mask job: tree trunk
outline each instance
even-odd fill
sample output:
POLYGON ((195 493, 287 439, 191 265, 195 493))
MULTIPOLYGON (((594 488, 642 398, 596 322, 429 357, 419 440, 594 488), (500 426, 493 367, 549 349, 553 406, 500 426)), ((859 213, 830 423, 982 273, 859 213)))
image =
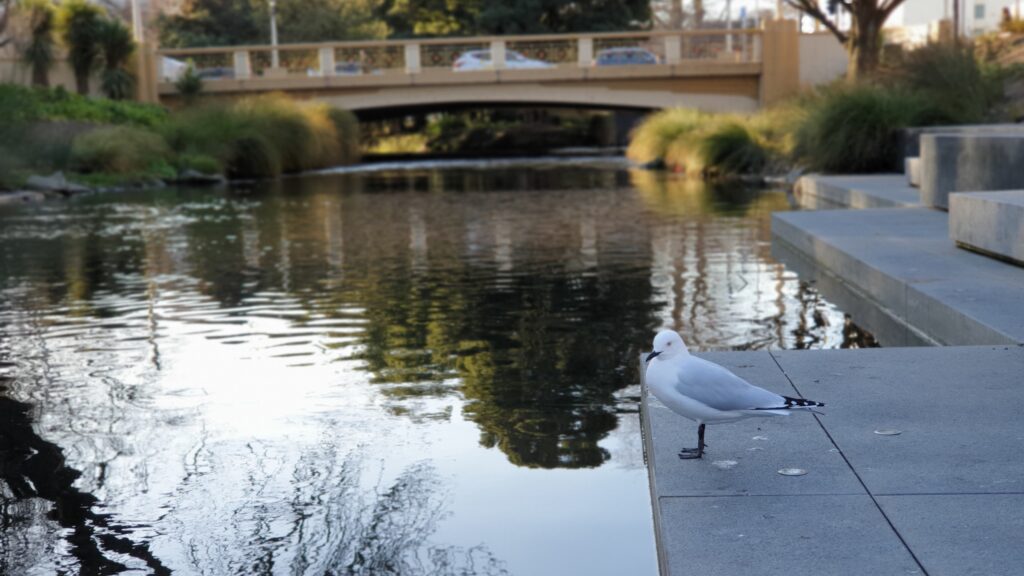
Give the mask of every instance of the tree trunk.
POLYGON ((852 81, 869 77, 875 73, 880 61, 882 45, 881 26, 882 22, 876 9, 863 9, 859 12, 854 14, 854 20, 849 34, 848 47, 849 60, 847 78, 852 81))
POLYGON ((43 87, 49 87, 48 67, 35 65, 32 68, 32 82, 34 86, 43 87))
POLYGON ((89 92, 89 75, 87 74, 80 75, 76 74, 75 76, 76 90, 78 94, 87 96, 89 92))

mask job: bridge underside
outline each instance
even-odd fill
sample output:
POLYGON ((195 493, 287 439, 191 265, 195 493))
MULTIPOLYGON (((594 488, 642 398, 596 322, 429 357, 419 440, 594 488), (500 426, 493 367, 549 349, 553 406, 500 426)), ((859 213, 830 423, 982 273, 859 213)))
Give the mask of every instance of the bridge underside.
MULTIPOLYGON (((642 110, 683 107, 713 112, 749 112, 757 109, 760 102, 759 86, 761 69, 760 63, 695 62, 672 65, 656 65, 622 68, 568 68, 466 72, 434 70, 420 74, 375 74, 351 76, 315 77, 300 76, 207 81, 204 92, 222 98, 233 98, 257 93, 281 91, 300 99, 315 99, 365 115, 392 109, 416 109, 471 105, 543 105, 642 110)), ((171 105, 177 98, 173 85, 161 84, 161 99, 171 105)))

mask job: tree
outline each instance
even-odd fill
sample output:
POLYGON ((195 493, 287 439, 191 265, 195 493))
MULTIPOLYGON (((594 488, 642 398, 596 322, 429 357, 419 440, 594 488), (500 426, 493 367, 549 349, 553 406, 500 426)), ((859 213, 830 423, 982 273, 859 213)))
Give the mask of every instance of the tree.
POLYGON ((477 32, 477 19, 480 13, 480 0, 385 0, 378 10, 395 37, 451 36, 470 35, 477 32))
POLYGON ((160 16, 157 23, 160 33, 160 45, 175 48, 202 46, 219 46, 253 44, 263 44, 269 42, 269 30, 266 1, 256 0, 184 0, 178 13, 171 16, 160 16))
POLYGON ((49 0, 22 0, 19 4, 19 10, 23 12, 27 19, 29 38, 27 42, 20 47, 21 56, 32 69, 32 85, 45 87, 49 85, 49 71, 54 61, 54 47, 55 43, 54 32, 56 16, 56 10, 53 3, 49 0))
POLYGON ((0 0, 0 48, 11 42, 11 38, 5 36, 6 28, 10 20, 12 0, 0 0))
POLYGON ((649 0, 482 0, 480 18, 480 32, 491 34, 599 32, 650 28, 652 14, 649 0))
POLYGON ((381 39, 388 36, 388 25, 379 18, 376 12, 381 4, 380 0, 278 0, 278 24, 283 42, 315 42, 348 40, 381 39))
POLYGON ((102 57, 103 67, 101 75, 101 85, 104 92, 110 99, 123 100, 129 96, 134 85, 134 78, 127 68, 128 62, 135 50, 135 43, 128 27, 119 20, 113 19, 101 21, 99 29, 98 41, 102 57))
POLYGON ((103 14, 101 9, 85 0, 68 0, 60 6, 58 13, 58 26, 61 31, 61 35, 69 53, 69 60, 75 76, 77 93, 84 95, 88 94, 90 76, 100 59, 99 37, 103 14))
POLYGON ((882 44, 881 30, 886 20, 905 0, 827 0, 828 4, 825 10, 821 9, 820 0, 785 0, 788 5, 801 11, 820 22, 844 44, 849 55, 848 78, 854 80, 863 76, 870 76, 878 67, 882 44), (840 30, 833 18, 839 7, 850 13, 852 25, 848 31, 840 30))

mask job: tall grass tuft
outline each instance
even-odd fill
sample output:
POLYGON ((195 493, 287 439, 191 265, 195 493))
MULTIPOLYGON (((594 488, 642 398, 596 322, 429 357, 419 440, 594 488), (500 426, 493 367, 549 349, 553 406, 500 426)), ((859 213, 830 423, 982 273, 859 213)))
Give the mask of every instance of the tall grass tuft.
POLYGON ((971 46, 939 43, 924 46, 907 53, 903 61, 893 72, 898 83, 907 89, 918 93, 927 99, 952 123, 974 123, 984 121, 990 111, 1002 96, 1003 81, 998 67, 985 67, 978 61, 971 46))
POLYGON ((697 133, 692 145, 695 151, 691 154, 692 162, 688 169, 708 176, 719 176, 753 174, 760 174, 768 164, 769 153, 758 137, 743 119, 726 118, 709 125, 697 133))
POLYGON ((812 170, 830 172, 859 173, 891 171, 897 169, 901 160, 901 130, 907 127, 937 124, 948 121, 948 117, 927 98, 907 91, 863 84, 854 86, 839 86, 823 91, 819 97, 810 102, 806 117, 795 133, 794 155, 812 170))
POLYGON ((75 139, 71 151, 72 166, 78 171, 86 173, 100 172, 122 174, 141 174, 164 168, 171 156, 171 151, 163 140, 158 134, 141 128, 128 126, 110 126, 88 132, 75 139))
MULTIPOLYGON (((627 157, 632 161, 644 164, 661 161, 668 162, 667 156, 672 145, 689 133, 701 127, 709 119, 708 115, 695 110, 679 108, 674 108, 657 112, 647 117, 633 132, 626 153, 627 157)), ((678 157, 682 154, 678 148, 674 155, 678 157)))

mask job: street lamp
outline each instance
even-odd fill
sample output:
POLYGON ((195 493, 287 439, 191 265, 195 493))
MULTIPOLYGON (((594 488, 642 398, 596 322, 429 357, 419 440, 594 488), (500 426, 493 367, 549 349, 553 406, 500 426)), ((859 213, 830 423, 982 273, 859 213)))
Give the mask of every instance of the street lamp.
POLYGON ((269 0, 270 14, 270 27, 272 51, 272 68, 276 70, 279 66, 279 57, 277 48, 278 44, 278 39, 276 17, 276 0, 269 0))

